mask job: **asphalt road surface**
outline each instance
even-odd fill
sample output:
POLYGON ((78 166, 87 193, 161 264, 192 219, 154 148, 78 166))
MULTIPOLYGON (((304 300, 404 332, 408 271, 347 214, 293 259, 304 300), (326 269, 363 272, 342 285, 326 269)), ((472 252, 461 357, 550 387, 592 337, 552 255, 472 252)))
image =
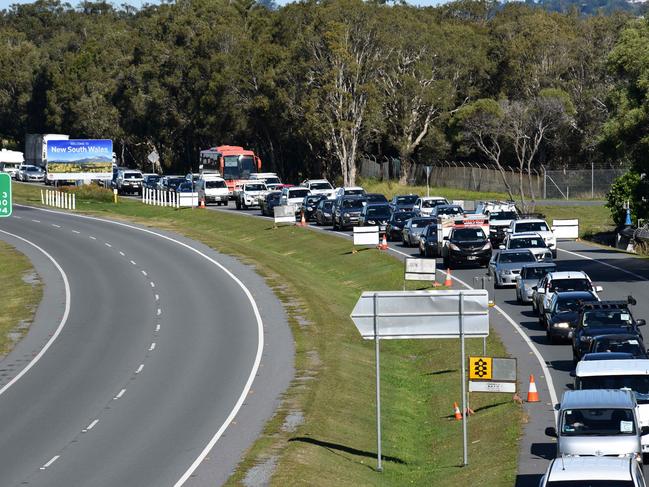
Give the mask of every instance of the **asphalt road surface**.
MULTIPOLYGON (((497 305, 491 313, 491 326, 499 335, 510 354, 518 359, 519 392, 524 399, 527 392, 529 375, 534 373, 542 402, 525 405, 530 419, 525 425, 525 434, 521 441, 516 487, 536 487, 550 460, 555 457, 556 445, 554 440, 545 436, 545 427, 554 426, 554 404, 560 401, 563 391, 571 388, 574 380, 569 374, 573 370, 571 344, 550 345, 546 339, 545 330, 541 328, 529 305, 517 305, 514 288, 494 289, 492 283, 487 282, 486 286, 497 305)), ((635 317, 649 319, 649 262, 619 251, 581 242, 559 241, 557 262, 558 270, 581 270, 586 272, 596 285, 601 285, 604 289, 599 295, 602 300, 625 299, 629 294, 637 298, 638 304, 631 309, 635 317)), ((465 268, 452 270, 454 286, 480 288, 487 270, 483 268, 465 268)), ((405 248, 401 243, 389 242, 390 252, 401 258, 412 256, 420 257, 418 248, 405 248)), ((335 232, 329 227, 321 227, 311 224, 311 229, 351 239, 351 231, 335 232)), ((237 211, 231 202, 227 209, 212 206, 208 208, 220 211, 231 211, 252 216, 260 216, 259 210, 237 211)), ((438 281, 444 281, 445 274, 441 272, 438 281)), ((649 476, 649 470, 645 467, 645 476, 649 476)), ((441 258, 438 262, 438 270, 441 266, 441 258)))
POLYGON ((45 284, 45 294, 29 334, 0 365, 0 486, 141 486, 218 485, 225 480, 276 408, 280 395, 292 379, 293 343, 281 305, 254 271, 197 243, 169 233, 144 231, 139 227, 54 212, 14 206, 14 216, 0 220, 0 237, 29 256, 45 284))

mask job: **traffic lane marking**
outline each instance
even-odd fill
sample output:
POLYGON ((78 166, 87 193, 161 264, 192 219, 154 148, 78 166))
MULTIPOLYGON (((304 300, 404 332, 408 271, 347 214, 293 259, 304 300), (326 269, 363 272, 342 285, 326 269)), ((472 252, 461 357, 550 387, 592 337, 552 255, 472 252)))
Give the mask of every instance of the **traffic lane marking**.
POLYGON ((48 462, 41 467, 40 466, 40 470, 44 470, 51 466, 52 464, 60 458, 60 455, 55 455, 57 456, 52 457, 48 462))

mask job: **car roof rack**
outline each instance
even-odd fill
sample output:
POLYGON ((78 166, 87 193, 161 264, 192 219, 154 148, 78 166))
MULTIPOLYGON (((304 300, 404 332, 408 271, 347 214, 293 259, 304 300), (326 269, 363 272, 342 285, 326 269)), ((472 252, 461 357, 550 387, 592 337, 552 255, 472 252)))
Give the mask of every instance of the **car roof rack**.
POLYGON ((625 308, 631 305, 637 304, 637 301, 632 296, 628 296, 627 300, 613 300, 603 301, 583 302, 579 304, 582 309, 614 309, 625 308))

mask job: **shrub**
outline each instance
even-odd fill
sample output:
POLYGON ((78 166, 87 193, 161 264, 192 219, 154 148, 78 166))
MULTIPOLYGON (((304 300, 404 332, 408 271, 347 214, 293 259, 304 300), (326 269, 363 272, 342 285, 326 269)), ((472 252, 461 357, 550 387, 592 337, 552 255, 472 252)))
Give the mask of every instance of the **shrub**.
POLYGON ((624 207, 628 200, 630 206, 632 221, 637 222, 639 218, 646 218, 649 213, 649 204, 644 197, 646 193, 647 186, 640 174, 630 171, 615 179, 606 197, 607 201, 606 205, 611 211, 612 218, 617 226, 623 226, 626 218, 626 211, 624 207))
POLYGON ((77 186, 72 186, 62 187, 61 190, 70 193, 75 194, 78 200, 92 201, 109 202, 113 201, 113 190, 100 186, 94 183, 77 186))

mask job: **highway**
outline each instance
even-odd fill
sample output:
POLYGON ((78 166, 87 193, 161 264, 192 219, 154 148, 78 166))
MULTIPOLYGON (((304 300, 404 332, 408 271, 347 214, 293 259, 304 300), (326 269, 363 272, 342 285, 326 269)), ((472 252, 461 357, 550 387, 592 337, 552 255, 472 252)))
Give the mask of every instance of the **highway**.
POLYGON ((271 415, 293 375, 293 341, 280 303, 253 270, 200 244, 172 234, 104 220, 14 206, 14 216, 0 220, 0 237, 29 256, 45 284, 45 294, 29 334, 0 365, 3 373, 0 382, 0 486, 135 486, 218 485, 224 482, 271 415))
MULTIPOLYGON (((527 392, 529 375, 534 373, 542 402, 525 405, 529 417, 520 446, 517 487, 536 487, 549 462, 556 454, 556 445, 553 439, 546 437, 544 433, 546 427, 554 425, 554 404, 561 400, 562 393, 572 386, 574 379, 569 375, 573 368, 570 344, 550 345, 546 339, 545 330, 539 326, 537 317, 532 314, 531 305, 519 305, 516 301, 514 288, 494 289, 492 283, 487 282, 487 287, 497 306, 491 313, 491 327, 499 335, 510 355, 518 358, 519 391, 524 399, 527 392)), ((559 270, 583 270, 589 275, 595 284, 603 286, 604 290, 599 294, 601 299, 625 299, 629 294, 637 298, 638 304, 631 309, 636 318, 649 318, 649 300, 643 298, 649 295, 649 260, 636 258, 622 252, 582 242, 560 241, 558 245, 559 251, 556 261, 559 270)), ((464 268, 451 270, 454 287, 481 287, 481 278, 487 274, 485 268, 464 268)), ((418 248, 406 248, 399 242, 389 242, 389 251, 397 257, 403 259, 410 256, 419 257, 418 248)), ((311 224, 310 229, 351 239, 351 231, 335 232, 329 227, 321 227, 311 224)), ((208 207, 216 211, 235 211, 239 214, 259 216, 259 210, 236 211, 232 204, 227 208, 208 207)), ((440 271, 437 280, 441 282, 446 275, 440 271)), ((649 330, 645 328, 642 333, 647 335, 649 330)), ((645 475, 649 475, 649 469, 645 468, 645 475)))

